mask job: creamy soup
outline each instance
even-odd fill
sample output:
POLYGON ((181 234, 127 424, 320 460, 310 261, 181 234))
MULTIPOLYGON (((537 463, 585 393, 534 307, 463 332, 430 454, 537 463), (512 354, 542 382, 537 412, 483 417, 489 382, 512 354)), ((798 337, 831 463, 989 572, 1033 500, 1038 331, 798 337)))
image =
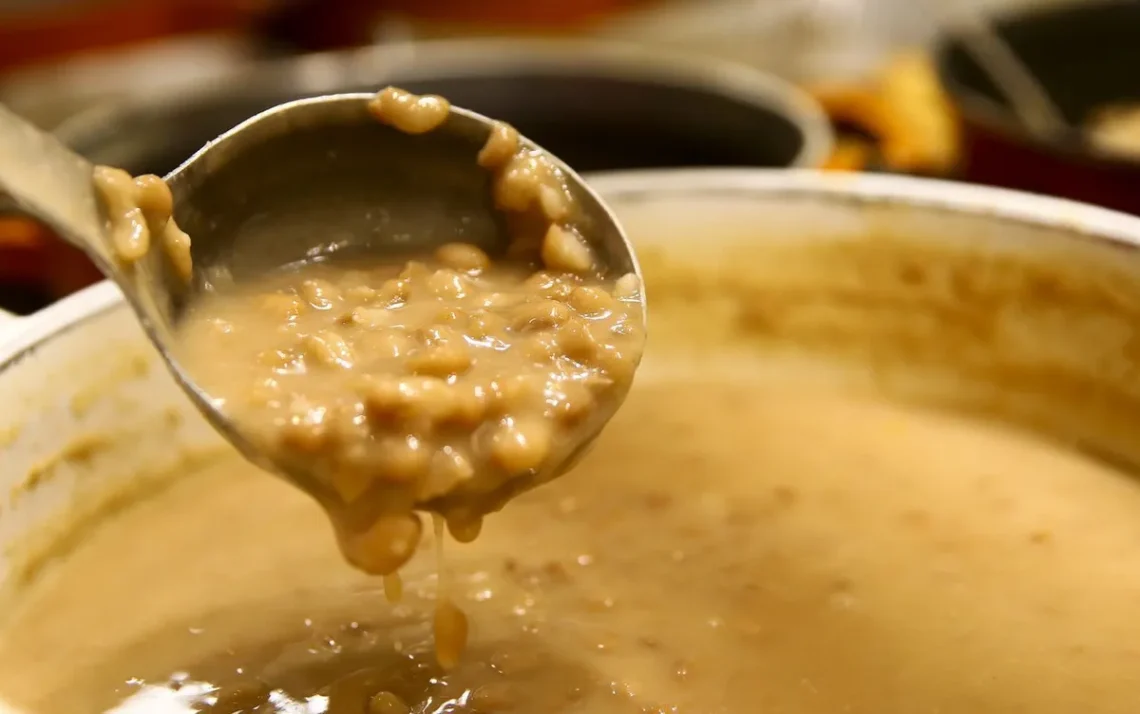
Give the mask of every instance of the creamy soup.
MULTIPOLYGON (((697 714, 1128 713, 1140 711, 1140 489, 1130 479, 1090 459, 999 425, 789 384, 779 388, 751 379, 748 366, 670 369, 645 374, 592 452, 571 476, 518 496, 469 543, 445 542, 442 528, 406 540, 401 585, 349 568, 334 547, 346 540, 311 499, 225 452, 92 530, 63 562, 32 583, 0 635, 0 696, 35 714, 188 712, 310 714, 697 714), (437 655, 440 614, 457 618, 461 610, 472 614, 468 653, 437 655)), ((371 326, 391 327, 386 304, 371 304, 386 279, 338 273, 336 282, 315 274, 249 296, 237 309, 281 310, 282 320, 265 327, 296 342, 255 364, 274 371, 307 361, 337 381, 359 358, 398 359, 398 349, 364 344, 371 326), (352 339, 338 341, 320 331, 347 329, 352 339)), ((624 295, 617 281, 600 293, 577 293, 591 272, 570 266, 558 280, 518 278, 511 285, 535 291, 543 330, 597 320, 610 340, 624 336, 612 308, 624 295)), ((495 197, 506 210, 520 194, 552 224, 564 208, 557 193, 533 188, 550 167, 518 147, 518 135, 500 125, 478 159, 498 172, 495 197)), ((452 247, 408 278, 433 291, 431 276, 450 270, 486 295, 506 293, 469 246, 452 247)), ((429 131, 446 118, 446 105, 382 93, 372 107, 381 119, 410 132, 429 131)), ((525 315, 503 314, 499 333, 539 350, 539 365, 598 370, 576 358, 563 365, 567 341, 538 349, 525 315)), ((458 380, 455 355, 429 354, 449 341, 407 336, 433 377, 458 380)), ((138 228, 162 228, 145 207, 151 181, 121 185, 139 199, 118 213, 138 228)), ((518 404, 549 427, 565 418, 563 399, 518 404)), ((475 440, 460 455, 497 464, 493 439, 475 440)), ((407 483, 431 485, 432 464, 426 461, 407 483)), ((208 304, 202 327, 227 321, 208 304)), ((547 229, 529 248, 546 256, 547 229)), ((442 299, 464 300, 444 279, 442 299)), ((371 392, 353 392, 367 415, 371 392)), ((360 487, 329 478, 337 493, 360 487)))
POLYGON ((719 377, 675 379, 646 372, 587 460, 572 474, 509 503, 470 545, 445 544, 455 598, 472 616, 471 648, 455 670, 445 673, 433 662, 430 625, 435 594, 434 543, 425 543, 407 568, 403 603, 388 605, 381 584, 348 567, 338 556, 326 517, 306 497, 227 454, 95 530, 53 574, 37 583, 0 641, 0 693, 35 714, 99 712, 478 712, 894 714, 1129 713, 1140 711, 1140 489, 1129 479, 1084 457, 1000 426, 802 388, 774 389, 722 372, 719 377))
POLYGON ((406 562, 421 538, 417 504, 442 514, 459 541, 476 537, 483 517, 518 492, 550 477, 613 413, 630 385, 645 340, 638 289, 607 286, 595 277, 555 269, 538 271, 515 265, 496 267, 484 252, 471 245, 451 244, 405 266, 364 264, 355 269, 324 264, 308 265, 200 298, 190 306, 180 325, 178 358, 187 371, 250 440, 320 497, 336 521, 341 548, 352 563, 371 574, 390 575, 406 562))

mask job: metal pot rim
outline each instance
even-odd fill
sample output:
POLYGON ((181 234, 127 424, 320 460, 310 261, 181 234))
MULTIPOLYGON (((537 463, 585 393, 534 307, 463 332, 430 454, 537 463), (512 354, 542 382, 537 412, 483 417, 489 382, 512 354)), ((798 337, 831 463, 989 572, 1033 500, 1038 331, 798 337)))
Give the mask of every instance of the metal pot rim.
MULTIPOLYGON (((692 198, 704 194, 718 197, 733 194, 806 197, 871 206, 900 206, 953 214, 966 214, 1030 226, 1065 230, 1076 238, 1124 244, 1140 250, 1140 218, 1074 201, 1009 190, 939 180, 885 175, 836 173, 814 170, 753 169, 669 169, 659 170, 607 172, 585 176, 594 190, 605 200, 630 202, 669 195, 692 198)), ((0 371, 11 367, 56 335, 83 325, 87 319, 123 305, 121 294, 113 284, 104 281, 68 297, 30 317, 17 320, 19 329, 10 334, 0 330, 0 371)))
POLYGON ((791 167, 817 167, 824 162, 832 149, 833 131, 825 112, 810 95, 787 81, 741 63, 611 41, 568 39, 468 39, 400 42, 357 50, 311 54, 295 58, 259 61, 222 77, 188 86, 152 88, 147 94, 83 111, 59 124, 55 132, 67 142, 99 132, 130 114, 153 114, 166 107, 188 104, 253 88, 266 88, 268 94, 283 86, 294 88, 298 94, 317 95, 343 92, 345 86, 362 86, 395 71, 410 80, 446 74, 450 78, 502 74, 523 68, 552 73, 580 74, 585 71, 604 76, 630 78, 690 88, 704 93, 721 94, 783 117, 799 131, 803 143, 791 167))

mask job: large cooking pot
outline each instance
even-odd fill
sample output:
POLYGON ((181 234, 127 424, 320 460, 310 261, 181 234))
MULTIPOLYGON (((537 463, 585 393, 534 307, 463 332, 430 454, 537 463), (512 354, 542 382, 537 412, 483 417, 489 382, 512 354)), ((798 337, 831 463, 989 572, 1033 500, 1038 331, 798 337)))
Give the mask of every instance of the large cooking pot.
POLYGON ((791 85, 745 66, 612 43, 552 40, 481 40, 402 43, 346 53, 329 53, 275 61, 246 69, 191 90, 154 88, 132 101, 115 102, 64 122, 56 133, 93 161, 122 167, 134 173, 147 172, 165 175, 207 142, 256 113, 286 101, 313 95, 373 90, 392 83, 417 93, 439 93, 456 104, 506 121, 580 171, 690 166, 816 167, 826 159, 831 143, 830 124, 813 100, 791 85))
MULTIPOLYGON (((593 184, 622 217, 640 252, 654 309, 650 349, 640 380, 719 369, 731 332, 750 335, 733 348, 754 376, 783 384, 799 381, 976 414, 1047 436, 1133 472, 1139 464, 1140 344, 1140 219, 1065 201, 998 190, 908 178, 724 170, 651 172, 594 177, 593 184), (672 317, 709 305, 732 284, 747 294, 734 313, 721 308, 695 332, 672 317)), ((8 605, 95 528, 107 513, 167 482, 174 468, 221 444, 174 385, 114 287, 103 282, 30 317, 4 325, 0 348, 0 455, 0 591, 8 605)), ((1004 676, 1029 711, 1053 696, 1051 711, 1135 712, 1140 699, 1096 709, 1094 699, 1108 686, 1119 692, 1126 662, 1096 660, 1101 643, 1134 636, 1137 600, 1087 615, 1117 587, 1112 573, 1088 572, 1066 544, 1040 540, 1013 503, 971 524, 970 547, 1041 547, 1042 556, 1014 573, 954 569, 961 542, 918 535, 924 526, 917 520, 876 536, 934 543, 929 557, 947 565, 938 586, 897 593, 897 606, 930 613, 931 622, 917 623, 887 616, 861 621, 880 690, 905 696, 909 673, 936 671, 950 697, 944 711, 998 711, 968 697, 1004 676), (1053 608, 1021 608, 1026 592, 1067 593, 1053 608), (962 648, 989 654, 966 663, 954 658, 962 648), (984 612, 1000 619, 981 627, 973 618, 984 612), (1016 681, 1040 681, 1042 687, 1016 688, 1016 681), (1079 676, 1079 686, 1049 687, 1079 676)), ((878 563, 883 574, 907 569, 908 563, 878 563)), ((931 503, 929 517, 938 520, 940 504, 931 503)), ((932 453, 931 460, 963 455, 932 453)))

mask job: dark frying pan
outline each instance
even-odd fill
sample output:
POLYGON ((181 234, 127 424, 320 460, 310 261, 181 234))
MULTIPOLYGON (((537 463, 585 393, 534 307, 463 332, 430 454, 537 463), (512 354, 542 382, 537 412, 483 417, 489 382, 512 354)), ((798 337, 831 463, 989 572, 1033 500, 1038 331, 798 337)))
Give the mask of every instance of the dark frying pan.
POLYGON ((1100 0, 1093 2, 1000 15, 993 20, 995 29, 1043 86, 1068 123, 1070 130, 1054 137, 1037 137, 1018 122, 997 86, 973 58, 958 34, 965 29, 948 32, 938 43, 936 57, 941 80, 962 115, 964 149, 962 179, 1072 198, 1140 214, 1140 160, 1100 150, 1085 142, 1081 128, 1092 113, 1114 102, 1140 101, 1140 3, 1135 0, 1100 0))

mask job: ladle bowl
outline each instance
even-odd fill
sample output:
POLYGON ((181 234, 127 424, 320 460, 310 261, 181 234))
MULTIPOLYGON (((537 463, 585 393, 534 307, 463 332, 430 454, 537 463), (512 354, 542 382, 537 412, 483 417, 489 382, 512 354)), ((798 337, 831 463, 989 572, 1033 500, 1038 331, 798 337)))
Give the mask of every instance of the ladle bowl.
MULTIPOLYGON (((505 251, 509 237, 491 197, 491 175, 475 161, 492 128, 492 119, 454 106, 443 124, 426 134, 410 135, 379 123, 367 109, 373 93, 322 96, 289 102, 252 117, 206 145, 165 178, 174 196, 174 218, 192 238, 193 279, 188 287, 155 252, 128 266, 115 257, 91 178, 94 167, 53 138, 0 106, 0 188, 21 208, 89 255, 103 273, 118 285, 177 381, 216 429, 253 462, 296 483, 319 500, 326 501, 320 481, 254 446, 173 356, 172 339, 179 314, 196 289, 222 281, 241 282, 281 266, 347 252, 375 255, 427 251, 445 243, 459 241, 478 245, 492 255, 505 251)), ((613 214, 570 167, 550 156, 560 170, 577 205, 576 226, 611 275, 640 274, 631 246, 613 214)), ((585 443, 559 472, 575 460, 589 443, 585 443)), ((540 148, 523 139, 524 147, 540 148)))

